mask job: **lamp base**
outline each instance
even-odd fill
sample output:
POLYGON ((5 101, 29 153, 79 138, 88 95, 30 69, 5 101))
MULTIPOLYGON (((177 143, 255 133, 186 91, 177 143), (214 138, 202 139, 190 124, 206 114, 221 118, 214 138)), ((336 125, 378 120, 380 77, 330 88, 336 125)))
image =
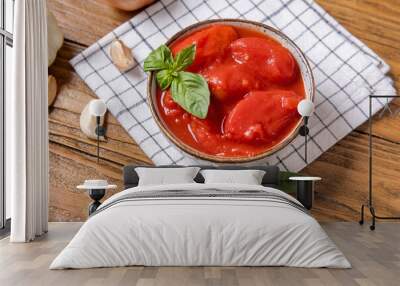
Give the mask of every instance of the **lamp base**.
POLYGON ((362 204, 361 209, 360 219, 359 224, 362 225, 364 224, 364 208, 368 208, 370 211, 372 222, 370 226, 370 230, 375 230, 376 220, 376 219, 387 220, 400 220, 400 217, 388 217, 378 216, 376 213, 374 206, 369 202, 366 204, 362 204))

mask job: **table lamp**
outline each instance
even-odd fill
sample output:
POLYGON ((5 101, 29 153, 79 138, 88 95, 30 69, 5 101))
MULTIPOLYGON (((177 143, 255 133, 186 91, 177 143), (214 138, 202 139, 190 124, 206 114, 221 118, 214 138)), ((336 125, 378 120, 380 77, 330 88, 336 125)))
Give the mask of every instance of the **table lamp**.
POLYGON ((106 131, 105 127, 101 125, 101 118, 106 112, 107 108, 105 104, 102 100, 98 99, 99 100, 93 100, 91 101, 89 106, 89 110, 92 115, 96 117, 96 127, 95 132, 97 136, 97 161, 99 164, 99 148, 100 136, 104 136, 106 131))
POLYGON ((299 103, 297 107, 298 112, 304 119, 304 123, 302 127, 300 128, 299 133, 302 137, 303 135, 305 139, 305 153, 304 158, 306 165, 307 163, 307 135, 309 134, 309 130, 307 126, 309 117, 311 116, 314 111, 314 105, 312 101, 308 99, 304 99, 299 102, 299 103))

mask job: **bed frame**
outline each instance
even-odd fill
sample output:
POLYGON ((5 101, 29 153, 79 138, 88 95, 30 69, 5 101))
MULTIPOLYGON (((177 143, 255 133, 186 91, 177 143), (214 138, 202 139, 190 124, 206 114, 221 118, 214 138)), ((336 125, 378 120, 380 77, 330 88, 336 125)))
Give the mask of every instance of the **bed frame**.
MULTIPOLYGON (((238 166, 209 166, 197 165, 202 169, 210 169, 233 170, 238 170, 255 169, 267 171, 263 178, 262 183, 263 186, 275 188, 286 192, 286 189, 283 188, 282 179, 281 181, 282 174, 277 166, 254 166, 250 167, 238 166)), ((132 165, 128 165, 123 168, 123 173, 124 189, 135 187, 138 185, 139 178, 135 170, 136 167, 153 167, 155 166, 132 165)), ((296 195, 298 200, 308 209, 312 209, 313 198, 312 200, 313 195, 312 194, 305 196, 299 196, 299 189, 297 186, 296 195)), ((200 173, 196 176, 195 181, 198 183, 204 183, 204 179, 200 173)), ((185 167, 183 166, 170 165, 166 166, 159 166, 156 168, 168 168, 185 167)))

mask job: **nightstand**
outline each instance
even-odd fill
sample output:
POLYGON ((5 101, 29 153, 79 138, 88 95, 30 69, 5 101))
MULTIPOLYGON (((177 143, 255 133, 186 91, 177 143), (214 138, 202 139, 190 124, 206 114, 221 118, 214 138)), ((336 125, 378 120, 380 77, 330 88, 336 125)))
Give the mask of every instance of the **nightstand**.
POLYGON ((296 196, 299 202, 300 201, 309 211, 312 207, 314 198, 314 188, 315 182, 321 180, 321 178, 319 177, 305 177, 297 176, 295 177, 290 177, 289 180, 298 182, 297 183, 297 191, 296 196))
POLYGON ((77 186, 77 189, 87 191, 89 196, 93 201, 88 207, 88 210, 89 216, 94 212, 97 210, 97 209, 101 204, 100 200, 105 196, 106 190, 110 189, 114 189, 118 186, 114 185, 109 185, 106 180, 85 180, 84 184, 77 186))

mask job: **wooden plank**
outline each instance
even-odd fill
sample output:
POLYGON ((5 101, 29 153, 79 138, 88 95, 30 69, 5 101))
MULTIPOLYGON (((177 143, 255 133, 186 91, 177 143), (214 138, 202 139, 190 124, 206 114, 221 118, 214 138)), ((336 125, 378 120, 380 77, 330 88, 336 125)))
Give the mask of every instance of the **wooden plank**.
MULTIPOLYGON (((398 40, 400 36, 400 0, 390 1, 363 0, 365 1, 347 0, 332 1, 326 0, 317 0, 319 4, 351 33, 364 42, 367 46, 373 50, 389 64, 391 69, 390 74, 394 80, 397 91, 400 89, 400 53, 398 52, 400 47, 398 40)), ((399 118, 393 118, 387 115, 383 117, 375 117, 373 133, 378 136, 396 142, 400 142, 399 122, 399 118)), ((400 100, 396 99, 392 105, 392 110, 399 110, 400 106, 400 100)), ((358 130, 367 132, 367 125, 363 124, 358 130)))
MULTIPOLYGON (((364 144, 367 140, 367 135, 360 132, 353 132, 348 136, 326 152, 319 159, 304 170, 304 173, 313 174, 317 174, 324 179, 316 185, 315 206, 313 213, 320 221, 339 220, 358 220, 359 210, 360 204, 366 201, 368 185, 367 177, 368 173, 368 145, 364 144)), ((399 145, 389 142, 384 139, 375 138, 373 155, 374 159, 374 178, 373 182, 374 192, 374 199, 377 206, 377 210, 380 215, 393 215, 399 211, 400 201, 400 187, 398 180, 400 169, 399 145)))
POLYGON ((56 18, 65 35, 65 38, 71 41, 87 46, 95 42, 122 23, 130 19, 135 13, 123 12, 112 8, 101 1, 95 0, 70 0, 66 1, 60 0, 48 0, 48 8, 52 11, 56 18))
MULTIPOLYGON (((140 163, 151 164, 151 162, 112 116, 107 114, 107 141, 101 143, 102 162, 98 166, 95 159, 96 151, 95 141, 87 139, 79 130, 79 115, 86 103, 95 96, 82 80, 74 72, 68 61, 75 55, 125 21, 131 18, 135 13, 122 12, 108 7, 100 1, 90 0, 48 0, 48 7, 54 13, 65 35, 66 40, 49 72, 56 77, 60 87, 58 96, 54 105, 49 111, 50 143, 50 220, 86 220, 86 208, 90 200, 86 195, 72 192, 76 185, 89 178, 105 178, 121 186, 121 166, 130 163, 140 163)), ((321 176, 323 180, 317 186, 316 202, 313 214, 320 220, 358 220, 358 207, 367 197, 367 150, 368 144, 367 125, 364 124, 329 150, 303 171, 304 174, 321 176)), ((350 31, 380 55, 391 67, 391 74, 399 91, 400 85, 400 29, 400 1, 358 0, 316 1, 350 31)), ((398 180, 400 169, 400 146, 399 117, 377 116, 374 119, 374 160, 375 179, 374 183, 377 208, 380 215, 392 215, 400 212, 400 196, 398 180)), ((400 107, 400 101, 396 100, 392 105, 395 109, 400 107)))
POLYGON ((104 178, 118 185, 118 190, 122 190, 122 166, 132 163, 141 164, 151 164, 151 162, 111 114, 107 113, 106 120, 107 136, 106 141, 100 143, 100 155, 102 159, 99 165, 96 160, 97 148, 96 141, 89 139, 80 131, 79 122, 80 113, 88 102, 95 96, 68 64, 68 60, 84 48, 74 43, 66 42, 58 54, 56 61, 49 70, 57 79, 59 85, 58 96, 53 106, 49 111, 50 167, 50 203, 49 216, 51 221, 81 221, 87 219, 87 207, 91 200, 85 193, 73 192, 75 186, 90 178, 104 178))

